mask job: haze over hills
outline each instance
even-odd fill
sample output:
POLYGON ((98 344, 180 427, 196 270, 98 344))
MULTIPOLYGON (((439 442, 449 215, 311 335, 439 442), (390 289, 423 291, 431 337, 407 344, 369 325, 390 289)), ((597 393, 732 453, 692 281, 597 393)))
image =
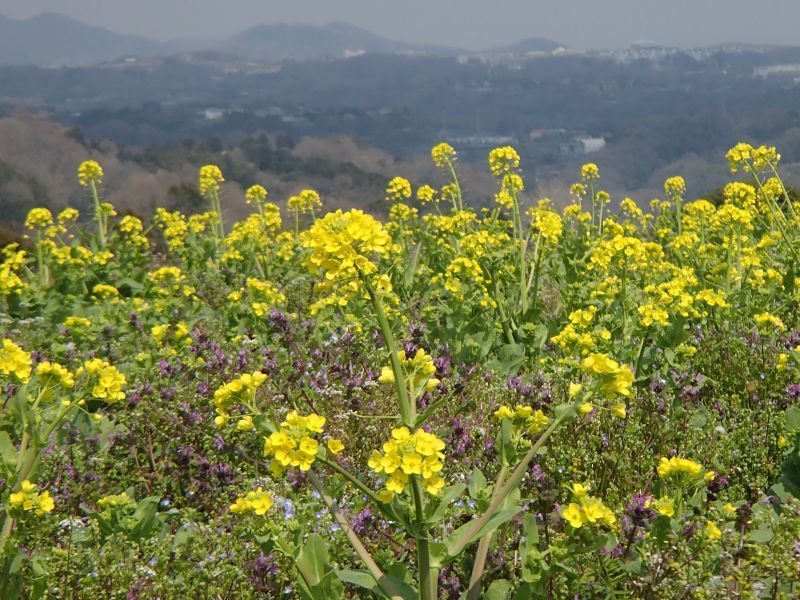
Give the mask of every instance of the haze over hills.
POLYGON ((349 53, 373 52, 384 53, 420 53, 440 55, 452 55, 458 53, 457 49, 434 46, 407 44, 386 39, 364 29, 343 22, 336 22, 323 26, 275 24, 276 25, 259 25, 246 30, 217 45, 217 49, 230 54, 252 59, 287 60, 304 60, 324 58, 339 58, 349 53))
MULTIPOLYGON (((277 62, 288 60, 313 60, 339 58, 364 53, 415 54, 438 56, 452 56, 466 52, 460 49, 434 45, 404 43, 384 38, 365 29, 341 22, 335 22, 320 26, 312 25, 268 24, 257 25, 223 40, 177 40, 161 42, 143 37, 119 34, 104 28, 91 26, 62 14, 47 12, 23 21, 0 16, 0 65, 67 66, 85 66, 113 60, 127 56, 145 57, 174 54, 187 51, 211 51, 247 59, 277 62)), ((560 45, 547 39, 531 38, 504 48, 493 49, 488 52, 525 52, 556 49, 560 45)))
POLYGON ((157 53, 162 49, 160 44, 142 37, 119 34, 100 27, 91 26, 59 13, 43 13, 26 20, 11 19, 0 15, 0 64, 26 64, 43 66, 56 65, 72 66, 90 64, 127 55, 150 56, 157 53))

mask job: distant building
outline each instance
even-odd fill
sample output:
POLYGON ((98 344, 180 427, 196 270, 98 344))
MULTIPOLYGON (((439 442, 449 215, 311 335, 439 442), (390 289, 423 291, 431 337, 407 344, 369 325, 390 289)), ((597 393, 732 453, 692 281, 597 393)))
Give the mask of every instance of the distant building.
POLYGON ((765 78, 773 76, 778 77, 790 77, 794 78, 800 75, 800 64, 780 64, 776 65, 772 65, 756 67, 753 72, 754 76, 765 78))
POLYGON ((598 151, 605 147, 606 143, 604 138, 600 137, 579 137, 566 142, 559 144, 559 154, 565 158, 578 158, 598 151))
POLYGON ((202 111, 203 117, 207 120, 212 121, 221 120, 225 116, 226 112, 224 109, 216 108, 207 108, 202 111))

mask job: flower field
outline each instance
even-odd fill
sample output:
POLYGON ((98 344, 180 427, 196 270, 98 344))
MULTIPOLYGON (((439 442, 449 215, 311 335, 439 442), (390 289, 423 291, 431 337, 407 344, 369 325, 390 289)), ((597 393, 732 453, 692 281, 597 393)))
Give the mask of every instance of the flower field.
POLYGON ((188 215, 161 209, 146 218, 118 213, 103 192, 103 167, 92 160, 79 165, 76 183, 87 192, 82 210, 33 208, 26 219, 26 242, 5 245, 0 256, 0 497, 2 504, 2 598, 295 598, 490 599, 639 597, 644 598, 793 598, 800 595, 800 222, 800 205, 781 181, 776 149, 739 144, 726 155, 732 180, 714 201, 689 196, 681 176, 666 180, 663 197, 645 206, 605 193, 598 165, 584 164, 567 199, 537 199, 528 192, 514 148, 496 148, 487 159, 498 186, 495 198, 471 198, 459 183, 457 152, 444 142, 430 151, 441 180, 415 185, 398 176, 387 183, 385 221, 359 210, 325 212, 324 199, 311 189, 275 203, 261 184, 245 190, 252 214, 235 224, 226 220, 224 174, 213 164, 200 168, 198 184, 208 212, 188 215))

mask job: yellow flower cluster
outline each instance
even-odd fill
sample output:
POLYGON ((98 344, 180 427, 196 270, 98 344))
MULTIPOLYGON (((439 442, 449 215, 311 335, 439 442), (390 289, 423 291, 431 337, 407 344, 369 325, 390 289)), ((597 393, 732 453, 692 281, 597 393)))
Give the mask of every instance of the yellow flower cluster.
POLYGON ((210 225, 216 223, 219 216, 213 211, 192 215, 188 219, 178 211, 170 212, 160 206, 156 211, 155 221, 162 230, 169 249, 174 252, 178 252, 182 250, 190 237, 199 235, 207 230, 210 225))
POLYGON ((703 466, 701 464, 691 460, 677 457, 668 458, 662 457, 657 467, 657 471, 660 478, 667 478, 677 476, 687 475, 690 477, 699 477, 703 470, 703 466))
MULTIPOLYGON (((432 357, 423 349, 419 348, 413 357, 407 358, 404 350, 396 352, 412 398, 417 398, 424 390, 431 391, 439 385, 440 381, 434 377, 436 370, 432 357)), ((388 384, 395 382, 395 376, 391 366, 383 366, 379 379, 380 383, 388 384)))
POLYGON ((760 331, 765 333, 782 332, 786 330, 786 327, 780 318, 767 312, 763 312, 758 314, 754 315, 754 319, 757 324, 760 331))
POLYGON ((292 210, 300 211, 300 213, 313 212, 315 208, 321 208, 322 202, 319 194, 315 190, 309 189, 303 189, 298 195, 292 196, 287 200, 287 206, 292 210))
MULTIPOLYGON (((594 163, 587 163, 582 166, 581 171, 581 178, 586 181, 594 181, 600 178, 598 165, 594 163)), ((586 193, 584 188, 583 194, 586 193)), ((580 195, 579 193, 574 195, 580 195)))
POLYGON ((25 479, 21 484, 19 491, 10 494, 9 499, 10 505, 14 508, 20 508, 25 512, 33 510, 37 516, 42 516, 46 513, 50 513, 54 508, 55 504, 48 491, 36 492, 37 485, 25 479))
POLYGON ((98 357, 84 362, 83 366, 78 369, 76 375, 80 376, 84 373, 88 374, 94 384, 91 390, 91 395, 95 398, 103 400, 110 404, 125 399, 126 395, 122 389, 126 382, 126 377, 113 366, 98 357))
POLYGON ((430 185, 424 184, 417 189, 417 199, 421 205, 425 205, 431 202, 435 201, 436 194, 436 190, 432 187, 430 185))
POLYGON ((127 215, 122 218, 118 225, 119 231, 123 233, 128 241, 135 246, 146 249, 148 246, 148 241, 146 237, 142 235, 144 228, 141 220, 133 215, 127 215))
POLYGON ((590 254, 589 261, 589 268, 607 271, 614 269, 632 271, 646 269, 650 263, 655 264, 663 260, 663 250, 659 244, 650 242, 644 242, 638 238, 616 234, 613 238, 600 241, 590 254))
POLYGON ((672 518, 675 514, 675 507, 673 499, 667 496, 657 499, 651 499, 646 502, 644 506, 651 508, 660 514, 672 518))
POLYGON ((534 410, 531 406, 517 405, 513 411, 509 406, 502 405, 494 412, 494 416, 500 420, 511 420, 514 426, 530 435, 535 435, 542 431, 548 424, 550 420, 540 409, 534 410))
POLYGON ((605 327, 595 327, 592 332, 586 330, 592 323, 598 310, 596 306, 592 305, 585 309, 577 309, 569 314, 569 323, 556 335, 549 340, 565 351, 579 352, 584 357, 598 344, 600 340, 607 341, 611 339, 611 333, 605 327))
POLYGON ((52 214, 49 209, 40 207, 30 210, 26 218, 25 227, 32 230, 37 229, 41 229, 49 227, 54 224, 54 220, 52 214))
POLYGON ((443 142, 438 144, 431 149, 431 157, 435 165, 439 168, 450 166, 455 162, 457 157, 456 152, 450 144, 443 142))
POLYGON ((101 182, 104 175, 102 167, 96 161, 90 160, 81 163, 78 169, 77 174, 79 182, 82 187, 88 187, 92 184, 97 185, 101 182))
POLYGON ((438 495, 444 486, 444 479, 439 476, 443 466, 444 453, 445 443, 435 435, 418 428, 413 434, 407 427, 392 429, 392 439, 383 444, 383 453, 374 449, 368 463, 369 467, 377 473, 384 473, 390 477, 386 482, 386 488, 378 497, 384 502, 390 502, 395 494, 403 493, 409 483, 410 477, 419 477, 424 488, 432 495, 438 495))
POLYGON ((38 364, 35 370, 36 375, 42 380, 45 385, 58 385, 65 389, 70 389, 74 387, 74 375, 65 367, 57 363, 46 361, 38 364))
POLYGON ((262 205, 265 202, 269 192, 262 186, 257 184, 248 188, 245 195, 246 203, 249 204, 254 204, 258 206, 262 205))
POLYGON ((9 243, 2 250, 3 261, 0 264, 0 296, 8 296, 14 294, 19 294, 26 285, 19 274, 25 263, 26 253, 24 250, 19 250, 19 245, 16 243, 9 243))
POLYGON ((110 508, 110 509, 133 506, 136 502, 124 491, 119 494, 104 496, 98 500, 97 505, 102 508, 110 508))
POLYGON ((235 514, 243 514, 248 512, 252 512, 257 515, 262 516, 272 507, 273 503, 272 499, 268 492, 264 491, 262 487, 258 487, 256 490, 247 492, 244 496, 239 496, 234 504, 229 507, 230 511, 235 514))
POLYGON ((31 358, 31 354, 18 346, 10 339, 4 338, 0 350, 0 373, 13 376, 20 382, 25 383, 29 380, 32 368, 31 358))
POLYGON ((586 357, 581 364, 581 370, 585 373, 598 377, 599 381, 597 390, 605 399, 612 399, 618 396, 631 396, 631 386, 634 380, 633 373, 627 365, 621 364, 611 358, 607 354, 595 353, 586 357))
POLYGON ((776 166, 780 160, 780 156, 774 147, 762 146, 755 148, 749 144, 741 142, 730 149, 726 156, 729 162, 731 172, 734 173, 740 170, 747 172, 759 172, 770 166, 776 166))
POLYGON ((101 300, 109 300, 113 301, 119 298, 119 292, 117 288, 109 284, 96 284, 92 289, 92 295, 94 299, 101 300))
POLYGON ((91 321, 85 317, 75 316, 71 316, 64 319, 63 326, 68 329, 83 329, 87 328, 91 326, 91 321))
POLYGON ((398 202, 391 207, 389 215, 391 223, 387 224, 387 226, 391 225, 411 222, 417 220, 418 216, 418 209, 411 207, 404 203, 398 202))
POLYGON ((190 343, 189 331, 188 324, 184 322, 179 322, 173 326, 167 323, 156 325, 151 328, 151 336, 156 344, 160 346, 168 344, 170 340, 181 343, 190 343))
POLYGON ((286 298, 284 294, 278 290, 276 286, 270 282, 261 281, 255 278, 247 278, 246 283, 246 287, 250 296, 252 310, 257 317, 261 317, 271 309, 285 302, 286 298))
POLYGON ((412 195, 412 188, 410 182, 406 179, 402 177, 395 177, 389 181, 386 190, 386 199, 390 202, 397 202, 409 199, 412 195))
POLYGON ((256 391, 266 380, 268 376, 258 371, 249 374, 245 373, 238 378, 231 381, 221 386, 215 391, 214 396, 215 407, 217 414, 215 421, 216 426, 220 428, 226 424, 230 418, 229 411, 237 403, 243 403, 251 405, 255 397, 256 391))
POLYGON ((342 276, 351 277, 356 275, 356 270, 365 275, 373 274, 377 269, 370 259, 373 254, 383 255, 389 252, 392 241, 382 224, 371 216, 360 210, 351 210, 345 213, 340 209, 317 220, 311 228, 302 234, 301 241, 304 247, 311 250, 305 265, 313 272, 323 271, 328 281, 342 276))
POLYGON ((671 198, 682 197, 686 191, 686 186, 684 178, 676 175, 675 177, 671 177, 666 180, 664 186, 665 193, 671 198))
POLYGON ((572 496, 575 501, 562 508, 561 513, 562 517, 575 529, 579 528, 586 524, 601 524, 613 528, 616 523, 616 518, 614 514, 599 498, 589 495, 587 487, 579 483, 573 483, 571 487, 572 496))
POLYGON ((186 277, 178 267, 162 267, 152 272, 148 273, 147 280, 151 285, 152 292, 163 297, 173 297, 180 293, 187 297, 193 296, 195 289, 191 286, 185 285, 186 277))
POLYGON ((531 226, 534 231, 540 234, 542 238, 549 243, 554 245, 558 243, 563 233, 564 225, 562 218, 555 212, 542 206, 530 208, 527 212, 531 219, 531 226))
POLYGON ((322 433, 327 419, 314 413, 304 416, 292 410, 281 424, 279 430, 265 438, 264 451, 264 456, 271 459, 269 469, 273 475, 278 476, 284 473, 289 467, 296 467, 303 471, 308 471, 315 461, 319 448, 318 442, 314 436, 322 433))
POLYGON ((198 183, 200 194, 205 197, 212 193, 217 193, 219 190, 219 184, 224 182, 223 174, 218 166, 214 165, 204 165, 199 171, 198 183))
POLYGON ((497 147, 489 152, 489 164, 492 174, 497 177, 500 177, 519 167, 520 159, 518 152, 511 146, 497 147))
POLYGON ((261 207, 261 212, 252 214, 245 219, 234 224, 230 232, 226 237, 226 250, 223 260, 228 261, 242 261, 249 257, 262 257, 281 240, 281 236, 288 236, 293 240, 292 234, 288 232, 278 233, 282 226, 279 206, 272 203, 267 203, 261 207))

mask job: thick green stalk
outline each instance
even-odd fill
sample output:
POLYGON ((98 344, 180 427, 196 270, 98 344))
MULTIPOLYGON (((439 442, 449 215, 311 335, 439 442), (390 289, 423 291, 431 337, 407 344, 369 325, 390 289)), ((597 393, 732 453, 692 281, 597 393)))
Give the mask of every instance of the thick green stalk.
POLYGON ((391 581, 386 579, 384 574, 351 526, 349 522, 341 513, 322 482, 314 473, 309 471, 307 475, 312 484, 318 492, 326 506, 345 534, 349 542, 381 589, 385 593, 393 600, 402 600, 402 593, 391 581))
MULTIPOLYGON (((437 569, 431 567, 430 541, 427 527, 422 534, 416 538, 417 546, 417 559, 419 575, 419 588, 420 600, 436 600, 438 589, 438 573, 437 569)), ((415 517, 418 525, 422 526, 425 520, 424 515, 424 501, 421 487, 417 478, 412 476, 411 483, 415 507, 415 517)))
POLYGON ((558 418, 548 427, 531 447, 514 469, 509 477, 494 497, 489 506, 481 517, 474 520, 461 537, 461 541, 450 549, 450 556, 457 556, 464 548, 470 544, 470 540, 478 533, 497 511, 507 496, 519 483, 532 459, 544 443, 561 423, 566 419, 565 415, 558 418))
MULTIPOLYGON (((479 600, 481 588, 480 584, 485 568, 487 555, 490 548, 492 539, 494 534, 490 533, 483 536, 480 541, 476 553, 468 589, 467 600, 479 600)), ((507 466, 504 465, 498 474, 493 493, 492 498, 493 500, 502 483, 507 473, 507 466)))
POLYGON ((398 394, 401 417, 404 424, 410 428, 414 427, 416 420, 416 405, 410 399, 404 373, 397 352, 397 348, 392 331, 385 314, 380 299, 366 276, 359 271, 359 275, 366 288, 374 309, 386 345, 390 355, 390 362, 395 380, 395 385, 398 394))
POLYGON ((461 189, 458 177, 452 162, 448 158, 447 164, 456 187, 457 195, 457 205, 454 200, 454 206, 459 210, 463 210, 463 202, 461 189))
POLYGON ((98 224, 98 237, 99 245, 103 250, 106 246, 106 225, 104 217, 102 214, 100 204, 99 197, 95 182, 92 178, 89 181, 89 186, 94 202, 95 218, 98 224))

